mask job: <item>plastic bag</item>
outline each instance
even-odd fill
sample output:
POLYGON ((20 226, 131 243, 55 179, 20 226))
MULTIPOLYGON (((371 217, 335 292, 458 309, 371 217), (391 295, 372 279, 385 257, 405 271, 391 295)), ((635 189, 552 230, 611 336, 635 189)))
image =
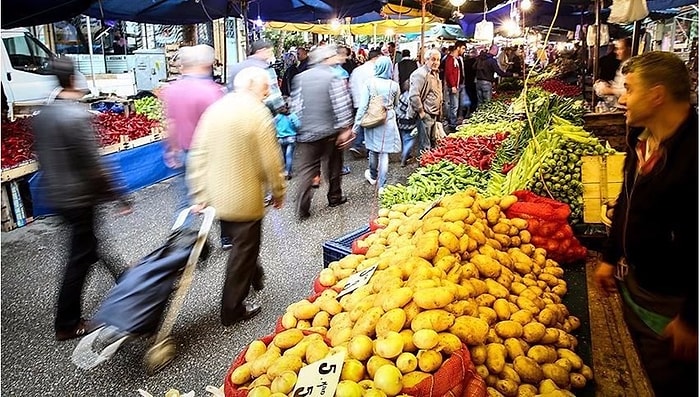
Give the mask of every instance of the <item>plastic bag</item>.
POLYGON ((645 18, 649 13, 646 2, 646 0, 613 0, 613 3, 610 8, 611 10, 607 21, 610 23, 620 24, 622 25, 631 23, 645 18))
POLYGON ((460 92, 460 106, 463 108, 467 108, 471 106, 471 100, 464 86, 462 86, 460 92))

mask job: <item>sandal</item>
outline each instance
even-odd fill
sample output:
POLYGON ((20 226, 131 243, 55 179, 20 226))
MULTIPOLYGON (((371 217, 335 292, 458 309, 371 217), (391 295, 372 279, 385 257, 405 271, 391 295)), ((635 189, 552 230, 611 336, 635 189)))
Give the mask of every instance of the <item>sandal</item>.
POLYGON ((79 322, 73 330, 67 331, 56 331, 55 337, 57 341, 64 341, 76 338, 81 337, 86 334, 89 326, 89 321, 81 318, 79 322))

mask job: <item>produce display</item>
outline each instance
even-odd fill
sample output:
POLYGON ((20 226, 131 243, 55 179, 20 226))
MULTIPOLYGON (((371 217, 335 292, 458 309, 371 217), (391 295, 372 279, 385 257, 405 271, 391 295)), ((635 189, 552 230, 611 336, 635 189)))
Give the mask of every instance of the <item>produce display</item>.
POLYGON ((138 139, 153 133, 153 129, 159 126, 160 122, 157 120, 152 120, 141 114, 133 114, 128 117, 121 114, 110 112, 105 112, 97 115, 94 121, 96 129, 103 145, 108 145, 120 142, 120 136, 126 136, 131 140, 138 139))
POLYGON ((455 136, 449 136, 441 142, 440 146, 421 154, 420 161, 421 166, 438 163, 444 159, 456 163, 463 163, 483 171, 491 168, 491 163, 497 149, 508 135, 500 131, 489 135, 476 135, 462 138, 455 136))
POLYGON ((257 340, 247 348, 244 360, 233 365, 225 384, 227 397, 246 390, 249 396, 273 395, 282 396, 289 392, 295 376, 304 366, 333 352, 345 352, 345 357, 336 396, 394 396, 399 394, 429 396, 430 385, 438 386, 447 379, 440 372, 457 353, 464 351, 478 378, 468 370, 452 375, 449 379, 464 382, 464 389, 457 395, 492 396, 572 396, 571 391, 585 386, 592 378, 591 368, 576 354, 577 338, 572 334, 581 324, 561 302, 568 289, 563 278, 564 270, 541 249, 532 245, 527 220, 507 217, 506 212, 519 201, 516 196, 480 197, 474 188, 443 197, 434 208, 425 203, 401 204, 380 210, 377 222, 385 226, 361 240, 367 253, 349 255, 330 264, 319 276, 320 283, 328 288, 318 295, 289 305, 280 322, 279 332, 265 343, 257 340), (353 276, 377 266, 367 283, 338 298, 353 276), (410 391, 427 386, 428 393, 410 391))
POLYGON ((163 116, 163 112, 162 105, 161 101, 157 98, 152 96, 148 96, 143 98, 134 100, 134 107, 137 114, 146 116, 147 119, 152 120, 161 120, 163 116))
POLYGON ((20 118, 12 122, 3 120, 2 127, 1 162, 3 169, 15 167, 26 161, 34 160, 35 156, 33 149, 34 138, 32 131, 30 118, 20 118))

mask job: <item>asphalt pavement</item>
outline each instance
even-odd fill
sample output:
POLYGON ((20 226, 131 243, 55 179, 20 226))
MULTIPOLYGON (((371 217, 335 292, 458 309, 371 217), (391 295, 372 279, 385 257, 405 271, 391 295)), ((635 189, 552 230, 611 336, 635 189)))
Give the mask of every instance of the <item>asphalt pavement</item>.
MULTIPOLYGON (((68 232, 57 216, 38 219, 26 226, 1 234, 0 291, 1 316, 0 353, 2 366, 0 388, 1 396, 139 396, 138 389, 146 390, 154 396, 163 396, 171 387, 183 393, 194 390, 195 396, 208 396, 206 386, 221 387, 226 372, 235 358, 249 342, 272 332, 276 321, 289 304, 309 296, 312 291, 312 281, 322 268, 322 244, 366 225, 377 204, 374 188, 363 177, 366 161, 346 157, 352 173, 343 177, 344 193, 349 197, 346 204, 333 208, 327 206, 325 180, 313 198, 311 219, 299 223, 294 213, 293 195, 296 187, 294 179, 290 180, 288 201, 281 210, 270 209, 264 221, 261 260, 267 276, 264 290, 251 295, 253 301, 262 305, 262 313, 250 320, 224 328, 219 319, 220 299, 227 253, 220 249, 218 224, 212 228, 209 238, 212 248, 209 258, 196 269, 192 284, 171 334, 177 344, 177 354, 173 362, 153 376, 147 376, 142 359, 153 341, 145 338, 133 339, 123 346, 112 359, 89 371, 77 368, 69 359, 79 340, 55 342, 53 326, 54 310, 60 277, 67 255, 68 232)), ((93 266, 83 293, 83 316, 89 317, 95 313, 105 295, 114 284, 113 275, 163 245, 174 220, 175 190, 170 179, 135 192, 135 211, 127 216, 117 216, 113 205, 102 208, 99 234, 107 265, 93 266)), ((392 155, 389 183, 403 182, 418 164, 412 163, 403 169, 392 155)))

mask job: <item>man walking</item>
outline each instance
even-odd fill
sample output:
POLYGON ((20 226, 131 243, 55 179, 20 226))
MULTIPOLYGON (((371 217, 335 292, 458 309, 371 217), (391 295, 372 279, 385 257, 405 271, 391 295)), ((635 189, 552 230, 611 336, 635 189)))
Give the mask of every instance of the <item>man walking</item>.
POLYGON ((70 227, 69 259, 65 267, 59 291, 54 325, 56 340, 63 341, 85 335, 89 322, 81 318, 82 292, 90 266, 98 262, 98 241, 95 235, 96 208, 99 203, 110 200, 119 200, 122 204, 121 213, 131 212, 131 205, 100 155, 97 137, 92 125, 93 116, 77 102, 84 94, 76 85, 75 67, 70 58, 59 58, 51 61, 51 69, 57 77, 60 87, 54 101, 43 108, 33 121, 33 127, 36 151, 43 175, 43 184, 48 202, 70 227))
POLYGON ((290 96, 291 94, 293 80, 295 76, 309 68, 308 48, 305 46, 299 46, 296 51, 298 63, 289 67, 285 73, 282 80, 282 84, 281 91, 284 96, 290 96))
POLYGON ((448 55, 445 60, 445 74, 444 88, 445 100, 447 111, 448 127, 452 133, 456 130, 458 112, 459 108, 459 91, 461 83, 461 71, 459 59, 459 48, 455 46, 452 46, 448 55))
POLYGON ((226 235, 230 237, 233 245, 229 253, 222 298, 221 321, 225 326, 250 318, 260 312, 260 306, 246 303, 245 299, 251 286, 257 291, 263 288, 263 269, 259 263, 262 222, 264 215, 263 197, 268 188, 272 194, 272 205, 277 209, 282 207, 286 189, 283 165, 272 116, 262 101, 269 93, 269 81, 267 73, 262 68, 250 67, 240 71, 234 81, 234 91, 211 106, 203 115, 197 128, 189 158, 187 179, 191 187, 195 203, 202 207, 209 204, 215 208, 226 235))
POLYGON ((498 45, 492 45, 487 53, 480 54, 475 64, 476 72, 476 84, 478 101, 480 105, 490 101, 492 97, 493 89, 493 85, 496 80, 494 74, 503 77, 518 76, 511 73, 505 72, 499 67, 497 59, 495 57, 498 53, 498 45))
POLYGON ((439 71, 441 55, 437 49, 431 49, 424 53, 424 64, 410 75, 410 80, 409 95, 410 105, 407 115, 408 119, 415 118, 419 119, 417 125, 419 150, 423 151, 431 149, 432 130, 435 124, 439 120, 441 116, 443 97, 442 85, 439 76, 439 71))
POLYGON ((398 83, 400 87, 404 87, 404 82, 408 80, 410 76, 419 66, 416 60, 411 58, 410 50, 404 49, 401 53, 401 60, 395 64, 394 71, 392 78, 398 83))
POLYGON ((310 217, 310 209, 313 192, 312 186, 314 177, 320 174, 322 159, 326 168, 323 173, 327 177, 328 187, 327 199, 329 207, 335 207, 347 202, 347 197, 342 194, 342 180, 343 152, 335 143, 340 132, 351 128, 353 121, 352 103, 345 81, 334 72, 333 68, 337 63, 335 45, 318 46, 310 55, 311 68, 297 76, 293 84, 292 103, 292 112, 299 116, 301 126, 297 134, 298 174, 299 183, 296 195, 297 216, 301 221, 310 217))
MULTIPOLYGON (((361 100, 362 91, 367 83, 368 80, 374 76, 374 71, 375 63, 381 52, 377 50, 370 50, 368 54, 368 58, 366 62, 355 69, 350 76, 350 86, 354 110, 354 114, 356 114, 361 100)), ((366 149, 364 143, 364 128, 358 127, 357 132, 357 136, 353 145, 349 150, 356 158, 366 158, 367 156, 366 149)))
POLYGON ((263 69, 268 74, 269 80, 269 96, 265 99, 265 103, 274 114, 286 104, 282 95, 275 70, 271 66, 275 59, 272 43, 265 40, 258 40, 251 45, 250 54, 245 60, 237 64, 233 65, 229 76, 228 85, 229 90, 233 90, 233 83, 237 74, 242 70, 248 67, 257 67, 263 69))

